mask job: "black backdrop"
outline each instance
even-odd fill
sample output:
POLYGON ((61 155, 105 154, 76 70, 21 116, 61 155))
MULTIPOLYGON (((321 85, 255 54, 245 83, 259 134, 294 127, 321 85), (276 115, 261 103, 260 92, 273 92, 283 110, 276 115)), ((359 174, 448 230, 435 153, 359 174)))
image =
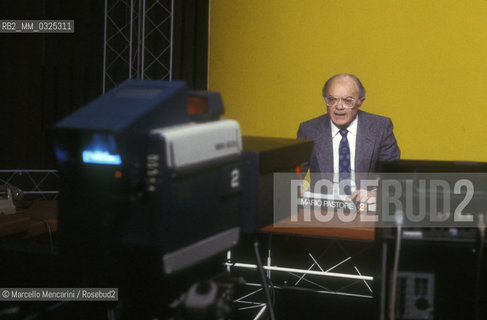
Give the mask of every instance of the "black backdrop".
MULTIPOLYGON (((74 19, 75 33, 69 34, 14 34, 0 33, 0 120, 0 169, 50 169, 55 168, 50 142, 50 127, 59 120, 102 94, 104 25, 104 0, 20 0, 1 0, 0 5, 0 20, 47 19, 74 19)), ((206 89, 207 81, 208 4, 208 0, 175 0, 174 21, 173 80, 185 80, 191 89, 206 89)))

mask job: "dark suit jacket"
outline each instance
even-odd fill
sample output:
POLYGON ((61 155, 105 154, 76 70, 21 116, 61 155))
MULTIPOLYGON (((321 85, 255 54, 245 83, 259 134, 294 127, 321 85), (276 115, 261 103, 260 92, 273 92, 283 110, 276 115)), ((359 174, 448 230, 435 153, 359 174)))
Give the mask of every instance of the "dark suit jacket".
MULTIPOLYGON (((400 151, 393 133, 393 127, 392 122, 389 118, 372 114, 359 110, 358 115, 358 123, 355 156, 355 172, 362 173, 373 172, 378 161, 388 161, 400 159, 400 151)), ((300 124, 297 137, 301 139, 305 139, 314 140, 314 147, 309 162, 303 164, 303 174, 309 168, 311 172, 333 173, 333 146, 331 134, 331 126, 329 114, 325 114, 316 118, 307 121, 300 124)))

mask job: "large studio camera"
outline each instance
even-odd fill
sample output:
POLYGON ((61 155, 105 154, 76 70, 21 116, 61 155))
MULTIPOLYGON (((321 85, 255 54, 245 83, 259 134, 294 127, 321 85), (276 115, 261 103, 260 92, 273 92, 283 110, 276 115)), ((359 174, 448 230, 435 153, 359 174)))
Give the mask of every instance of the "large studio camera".
POLYGON ((60 171, 65 180, 61 195, 59 222, 62 245, 83 255, 96 251, 101 247, 132 245, 158 247, 162 255, 166 274, 191 265, 216 253, 228 249, 239 240, 238 213, 240 189, 240 161, 242 144, 239 124, 232 120, 215 121, 224 108, 217 93, 189 93, 190 105, 188 109, 188 92, 183 82, 144 81, 129 80, 57 123, 54 129, 54 145, 60 171), (207 121, 198 123, 193 120, 203 120, 207 121))

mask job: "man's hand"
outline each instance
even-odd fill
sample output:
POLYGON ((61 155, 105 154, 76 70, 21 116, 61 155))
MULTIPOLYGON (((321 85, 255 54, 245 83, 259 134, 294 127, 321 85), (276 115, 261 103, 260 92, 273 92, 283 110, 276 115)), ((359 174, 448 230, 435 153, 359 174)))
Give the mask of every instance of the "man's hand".
POLYGON ((361 189, 354 191, 353 194, 348 198, 353 201, 355 202, 372 204, 372 203, 376 204, 377 190, 373 190, 369 191, 361 189))

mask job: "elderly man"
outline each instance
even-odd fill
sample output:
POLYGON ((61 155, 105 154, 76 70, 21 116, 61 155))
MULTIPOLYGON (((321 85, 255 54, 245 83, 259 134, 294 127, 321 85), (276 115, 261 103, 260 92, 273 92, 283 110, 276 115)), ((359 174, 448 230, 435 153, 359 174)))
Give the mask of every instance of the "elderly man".
MULTIPOLYGON (((393 133, 393 125, 389 118, 368 113, 360 110, 365 98, 365 90, 361 82, 356 76, 349 74, 339 74, 330 78, 325 84, 322 92, 327 109, 327 113, 311 120, 301 123, 297 134, 298 138, 314 140, 314 147, 309 161, 303 165, 303 173, 310 169, 310 173, 333 173, 333 182, 344 179, 353 180, 354 173, 365 173, 374 171, 378 161, 388 161, 400 159, 400 151, 393 133)), ((353 200, 363 202, 375 196, 374 192, 358 190, 353 186, 346 186, 343 191, 353 200)))

